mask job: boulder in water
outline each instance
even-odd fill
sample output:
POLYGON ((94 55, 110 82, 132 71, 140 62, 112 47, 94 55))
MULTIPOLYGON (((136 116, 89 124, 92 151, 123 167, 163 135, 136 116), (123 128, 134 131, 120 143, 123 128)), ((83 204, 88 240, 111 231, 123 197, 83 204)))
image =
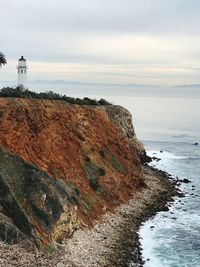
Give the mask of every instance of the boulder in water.
POLYGON ((182 181, 181 179, 181 182, 186 183, 191 183, 191 181, 187 179, 183 179, 182 181))

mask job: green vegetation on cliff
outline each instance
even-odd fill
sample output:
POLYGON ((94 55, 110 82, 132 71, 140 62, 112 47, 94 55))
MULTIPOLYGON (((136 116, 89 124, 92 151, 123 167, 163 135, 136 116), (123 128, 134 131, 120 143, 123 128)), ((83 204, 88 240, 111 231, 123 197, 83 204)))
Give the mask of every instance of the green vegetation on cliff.
POLYGON ((21 87, 11 88, 13 87, 5 87, 0 90, 0 98, 9 97, 21 98, 32 99, 37 99, 56 100, 61 100, 67 102, 71 104, 86 105, 92 105, 96 106, 103 105, 111 105, 110 103, 103 99, 102 99, 98 101, 94 99, 89 99, 91 98, 86 97, 82 99, 78 98, 69 97, 65 95, 61 95, 57 93, 50 91, 37 93, 29 90, 28 89, 24 89, 21 87))
POLYGON ((99 192, 102 192, 103 190, 102 186, 100 184, 99 180, 102 175, 102 170, 104 170, 95 164, 90 160, 89 160, 85 163, 84 168, 86 173, 91 187, 95 190, 99 192))
MULTIPOLYGON (((36 236, 35 229, 40 228, 47 233, 53 229, 53 225, 59 220, 61 215, 64 211, 64 206, 71 206, 72 198, 69 193, 59 186, 59 184, 52 178, 45 173, 39 170, 34 166, 24 161, 20 157, 11 154, 0 148, 0 205, 4 214, 11 219, 21 232, 28 236, 36 236), (34 225, 31 223, 34 222, 34 225)), ((0 231, 0 239, 2 240, 9 241, 14 238, 10 238, 9 235, 14 233, 6 230, 6 232, 0 231)), ((15 236, 17 240, 17 232, 15 236)))

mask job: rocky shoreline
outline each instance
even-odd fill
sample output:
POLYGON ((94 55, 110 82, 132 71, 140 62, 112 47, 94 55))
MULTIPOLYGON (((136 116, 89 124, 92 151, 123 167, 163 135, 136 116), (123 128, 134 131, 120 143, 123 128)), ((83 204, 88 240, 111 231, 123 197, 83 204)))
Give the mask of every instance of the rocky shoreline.
POLYGON ((173 197, 178 195, 183 196, 176 185, 180 182, 166 173, 144 165, 144 173, 146 186, 134 195, 129 202, 118 207, 114 213, 107 214, 103 217, 102 221, 97 223, 92 229, 82 229, 75 232, 72 238, 65 240, 56 251, 52 248, 47 248, 53 252, 50 257, 47 253, 38 251, 29 244, 27 250, 27 244, 13 245, 0 244, 0 249, 1 255, 0 262, 0 266, 6 266, 10 267, 17 266, 25 266, 34 267, 38 266, 77 267, 124 267, 128 266, 137 267, 143 266, 142 254, 139 240, 138 231, 142 223, 160 211, 168 210, 168 204, 173 201, 173 197))

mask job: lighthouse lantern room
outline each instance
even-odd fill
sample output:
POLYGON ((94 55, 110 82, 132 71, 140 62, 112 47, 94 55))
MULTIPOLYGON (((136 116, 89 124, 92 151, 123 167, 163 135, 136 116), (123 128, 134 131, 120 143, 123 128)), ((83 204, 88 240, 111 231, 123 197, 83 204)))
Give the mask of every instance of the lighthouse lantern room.
POLYGON ((25 88, 26 88, 27 84, 27 68, 28 68, 26 64, 26 60, 22 55, 21 57, 18 61, 17 70, 18 68, 18 86, 25 88))

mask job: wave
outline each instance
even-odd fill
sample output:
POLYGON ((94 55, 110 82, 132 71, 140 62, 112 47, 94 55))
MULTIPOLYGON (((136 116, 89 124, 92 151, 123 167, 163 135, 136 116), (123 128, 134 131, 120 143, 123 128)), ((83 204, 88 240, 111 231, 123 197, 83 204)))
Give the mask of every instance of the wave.
POLYGON ((196 144, 194 143, 198 143, 199 137, 194 137, 189 140, 185 140, 185 142, 183 139, 179 140, 146 140, 142 139, 142 142, 146 145, 162 145, 162 146, 164 145, 173 146, 173 145, 181 147, 179 146, 185 146, 192 147, 196 144))
POLYGON ((174 154, 167 151, 160 151, 154 150, 152 151, 147 151, 147 155, 151 157, 155 157, 161 159, 187 159, 191 157, 179 156, 174 154))
POLYGON ((164 145, 158 143, 152 150, 146 151, 149 156, 162 159, 159 161, 155 160, 150 164, 157 168, 170 173, 173 177, 190 178, 193 186, 184 184, 180 187, 186 194, 184 199, 175 199, 174 204, 170 206, 168 212, 160 212, 152 219, 144 223, 139 232, 143 253, 143 259, 146 260, 145 267, 163 267, 178 266, 182 267, 187 266, 200 266, 199 261, 199 247, 200 249, 199 234, 200 229, 199 226, 200 215, 199 208, 199 180, 198 178, 199 174, 200 146, 196 148, 183 146, 178 147, 175 145, 168 148, 168 144, 164 145), (170 153, 169 151, 174 151, 174 153, 170 153))

